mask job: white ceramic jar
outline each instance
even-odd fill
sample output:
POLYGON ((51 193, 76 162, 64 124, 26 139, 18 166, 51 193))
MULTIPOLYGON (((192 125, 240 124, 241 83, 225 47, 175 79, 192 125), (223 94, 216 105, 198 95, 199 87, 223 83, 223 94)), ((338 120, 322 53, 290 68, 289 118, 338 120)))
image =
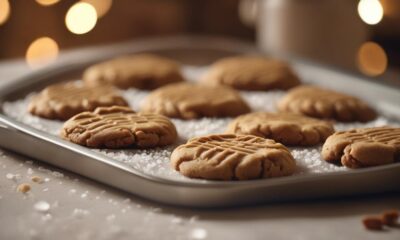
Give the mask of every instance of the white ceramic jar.
POLYGON ((263 49, 269 52, 287 55, 294 55, 341 66, 348 68, 354 68, 356 65, 356 59, 357 51, 362 43, 369 38, 368 27, 359 17, 357 11, 357 0, 260 0, 257 2, 257 38, 259 46, 263 49))

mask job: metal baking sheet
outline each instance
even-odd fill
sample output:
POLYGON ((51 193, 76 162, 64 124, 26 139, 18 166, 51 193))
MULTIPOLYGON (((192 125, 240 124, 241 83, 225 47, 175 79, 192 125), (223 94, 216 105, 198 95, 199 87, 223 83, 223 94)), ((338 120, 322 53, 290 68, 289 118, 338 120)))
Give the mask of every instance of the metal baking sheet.
MULTIPOLYGON (((366 169, 350 170, 325 163, 330 169, 314 174, 300 172, 293 176, 274 179, 223 182, 187 179, 168 168, 168 154, 173 148, 166 150, 152 150, 139 161, 163 162, 155 171, 132 167, 112 157, 121 155, 121 151, 113 152, 112 150, 94 151, 65 141, 56 136, 53 125, 59 126, 61 122, 44 121, 44 131, 33 128, 13 115, 12 111, 18 112, 17 106, 26 107, 22 99, 33 92, 51 83, 64 80, 79 79, 82 70, 91 63, 120 54, 140 52, 153 52, 174 58, 186 65, 184 71, 187 76, 195 78, 205 67, 218 58, 231 55, 248 53, 257 54, 257 49, 250 45, 232 40, 209 38, 195 38, 181 37, 139 41, 105 48, 101 53, 75 56, 71 54, 69 63, 43 70, 16 81, 0 92, 0 100, 2 105, 0 119, 0 145, 7 148, 116 187, 140 196, 164 203, 183 206, 208 207, 231 206, 266 202, 372 193, 399 190, 400 170, 400 163, 366 169), (153 159, 152 151, 164 151, 163 159, 153 159), (19 102, 20 105, 9 105, 9 102, 19 102)), ((356 76, 296 60, 291 63, 304 81, 348 93, 363 98, 379 109, 383 117, 370 124, 400 124, 399 109, 400 91, 356 76)), ((207 125, 214 125, 218 133, 230 119, 205 119, 198 122, 191 122, 188 127, 207 125)), ((242 93, 249 102, 261 98, 254 93, 242 93)), ((131 90, 123 94, 127 97, 144 95, 139 91, 131 90)), ((270 92, 267 100, 278 98, 284 93, 270 92)), ((181 120, 173 120, 177 126, 184 126, 181 120)), ((269 110, 268 107, 261 106, 260 110, 269 110)), ((126 158, 135 156, 123 153, 126 158)), ((257 109, 257 103, 252 103, 252 107, 257 109)), ((302 149, 291 149, 295 153, 302 149)), ((335 128, 343 128, 340 124, 335 128)))

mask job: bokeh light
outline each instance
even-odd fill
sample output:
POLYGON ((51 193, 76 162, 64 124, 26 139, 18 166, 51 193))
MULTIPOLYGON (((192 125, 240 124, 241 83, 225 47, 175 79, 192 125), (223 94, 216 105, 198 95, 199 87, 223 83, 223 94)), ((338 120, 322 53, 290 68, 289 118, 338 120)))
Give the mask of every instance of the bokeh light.
POLYGON ((378 44, 374 42, 366 42, 359 48, 358 52, 357 61, 360 71, 367 75, 372 76, 376 76, 381 74, 385 72, 387 68, 388 62, 387 54, 382 47, 378 44))
POLYGON ((358 11, 359 15, 364 22, 370 25, 374 25, 378 23, 382 20, 384 12, 383 9, 382 4, 378 1, 380 0, 360 0, 360 1, 358 5, 358 11))
POLYGON ((41 5, 45 6, 49 6, 55 4, 61 0, 37 0, 35 1, 41 5))
POLYGON ((97 13, 98 18, 100 18, 104 16, 110 9, 112 5, 113 1, 111 0, 82 0, 80 1, 85 2, 91 4, 95 9, 97 13))
POLYGON ((0 25, 1 25, 6 22, 10 15, 10 5, 8 0, 0 0, 0 25))
POLYGON ((97 20, 97 14, 95 8, 90 4, 83 2, 79 2, 71 6, 71 7, 68 11, 65 18, 65 22, 68 29, 70 31, 75 34, 84 34, 90 31, 95 27, 97 20))
POLYGON ((50 63, 54 61, 57 57, 59 52, 59 48, 57 43, 56 42, 56 41, 51 38, 47 37, 41 37, 32 42, 29 46, 26 52, 26 61, 28 65, 32 68, 36 68, 41 67, 50 63))

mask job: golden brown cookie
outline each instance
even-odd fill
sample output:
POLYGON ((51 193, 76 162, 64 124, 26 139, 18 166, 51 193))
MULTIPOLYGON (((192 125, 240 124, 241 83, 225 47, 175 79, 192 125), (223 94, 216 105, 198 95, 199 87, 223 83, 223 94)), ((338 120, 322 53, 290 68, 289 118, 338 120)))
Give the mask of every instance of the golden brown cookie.
POLYGON ((129 147, 150 148, 160 146, 164 146, 173 143, 177 138, 177 134, 176 129, 172 122, 167 118, 161 115, 148 113, 136 113, 128 107, 122 107, 114 106, 112 107, 99 107, 93 112, 84 112, 77 115, 68 120, 64 125, 61 134, 63 138, 80 145, 95 148, 124 148, 129 147))
POLYGON ((347 95, 330 90, 324 89, 314 86, 299 86, 289 91, 278 103, 278 109, 283 112, 291 112, 305 115, 317 118, 330 119, 346 122, 356 121, 365 122, 372 120, 376 117, 375 111, 360 99, 347 95))
POLYGON ((178 63, 170 59, 155 55, 149 54, 138 54, 134 55, 120 57, 96 64, 86 69, 83 75, 83 79, 86 83, 94 85, 101 85, 105 83, 111 84, 119 88, 124 89, 130 88, 132 87, 140 89, 154 89, 170 83, 183 81, 183 78, 180 72, 180 67, 178 63))
POLYGON ((271 139, 286 145, 292 145, 309 146, 316 145, 325 141, 327 137, 334 133, 333 125, 329 122, 307 117, 301 115, 289 113, 277 113, 255 112, 244 115, 238 117, 230 123, 227 129, 227 133, 240 134, 248 134, 271 139))
POLYGON ((208 71, 202 78, 201 82, 212 86, 219 85, 227 85, 237 89, 246 90, 255 90, 259 91, 275 89, 281 89, 285 90, 291 88, 300 84, 299 79, 289 66, 287 63, 278 60, 252 56, 238 56, 234 57, 230 57, 222 59, 213 64, 208 71))
POLYGON ((269 139, 265 139, 250 135, 221 134, 223 135, 212 135, 190 139, 186 144, 180 146, 174 150, 171 156, 171 163, 173 168, 185 176, 192 178, 200 178, 212 180, 243 180, 287 176, 293 174, 296 169, 296 164, 294 159, 288 149, 281 144, 269 139))
POLYGON ((48 86, 32 99, 28 107, 30 113, 44 118, 65 120, 79 113, 86 111, 91 111, 100 106, 112 106, 116 105, 121 106, 128 106, 127 102, 118 93, 112 86, 87 86, 80 83, 72 82, 68 83, 64 83, 48 86))
POLYGON ((235 90, 228 87, 220 86, 212 87, 187 83, 176 83, 165 86, 152 92, 145 100, 142 109, 145 112, 151 112, 161 114, 169 117, 187 119, 194 119, 204 117, 228 117, 237 116, 249 112, 250 108, 237 92, 235 90))
POLYGON ((400 158, 400 128, 386 127, 377 127, 373 128, 355 129, 353 130, 336 132, 328 138, 323 146, 322 155, 325 160, 329 162, 340 162, 345 166, 351 168, 357 168, 381 165, 392 163, 400 158))

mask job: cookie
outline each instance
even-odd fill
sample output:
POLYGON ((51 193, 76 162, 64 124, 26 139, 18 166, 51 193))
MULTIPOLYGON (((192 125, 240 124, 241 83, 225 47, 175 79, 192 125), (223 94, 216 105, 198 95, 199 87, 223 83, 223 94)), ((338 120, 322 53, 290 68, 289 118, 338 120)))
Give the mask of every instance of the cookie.
POLYGON ((329 119, 333 119, 344 122, 349 122, 356 121, 365 122, 373 120, 376 116, 375 111, 360 99, 347 95, 330 90, 324 89, 314 86, 299 86, 289 91, 278 103, 278 109, 283 112, 291 112, 305 115, 317 118, 329 119))
POLYGON ((296 114, 288 113, 277 113, 256 112, 243 115, 238 117, 230 123, 227 129, 227 133, 240 134, 248 134, 266 138, 272 139, 285 145, 309 146, 316 145, 325 141, 327 137, 334 133, 333 125, 329 122, 317 119, 311 118, 296 114))
POLYGON ((185 119, 194 119, 204 117, 228 117, 237 116, 249 112, 250 108, 237 92, 235 90, 228 87, 220 86, 212 87, 187 83, 176 83, 165 86, 154 91, 145 99, 142 107, 142 111, 147 112, 151 112, 161 114, 169 117, 185 119))
POLYGON ((136 113, 127 107, 112 106, 114 107, 100 107, 92 112, 84 112, 74 116, 65 123, 61 132, 61 136, 65 139, 77 144, 93 148, 124 148, 128 147, 149 148, 168 145, 174 142, 177 138, 177 134, 176 129, 172 122, 167 118, 158 114, 146 113, 136 113))
POLYGON ((213 64, 203 77, 202 76, 201 82, 212 86, 219 85, 227 85, 237 89, 245 90, 262 91, 274 89, 281 89, 285 90, 291 88, 300 84, 300 80, 292 70, 287 63, 278 60, 251 56, 237 56, 222 59, 213 64))
POLYGON ((243 180, 287 176, 293 174, 296 169, 296 164, 294 159, 288 149, 281 144, 269 139, 265 139, 250 135, 221 134, 223 135, 212 135, 190 139, 187 143, 176 148, 171 155, 171 163, 173 168, 185 176, 192 178, 199 178, 213 180, 243 180))
POLYGON ((351 168, 357 168, 389 164, 394 162, 400 159, 400 128, 386 127, 377 127, 373 128, 355 129, 353 130, 336 132, 328 138, 323 146, 322 153, 324 160, 335 163, 340 161, 345 166, 351 168))
POLYGON ((112 86, 88 86, 75 82, 70 82, 68 83, 64 83, 52 85, 47 87, 34 97, 32 99, 28 107, 29 112, 34 115, 50 119, 66 120, 79 113, 86 111, 91 111, 100 106, 112 106, 116 105, 121 106, 128 106, 127 102, 118 93, 112 86))
POLYGON ((183 81, 183 78, 180 72, 180 67, 178 63, 170 59, 155 55, 149 54, 137 54, 135 55, 120 57, 93 65, 84 71, 83 75, 83 79, 86 83, 94 85, 101 85, 105 83, 111 84, 119 88, 123 89, 132 88, 130 87, 141 89, 154 89, 170 83, 183 81))

